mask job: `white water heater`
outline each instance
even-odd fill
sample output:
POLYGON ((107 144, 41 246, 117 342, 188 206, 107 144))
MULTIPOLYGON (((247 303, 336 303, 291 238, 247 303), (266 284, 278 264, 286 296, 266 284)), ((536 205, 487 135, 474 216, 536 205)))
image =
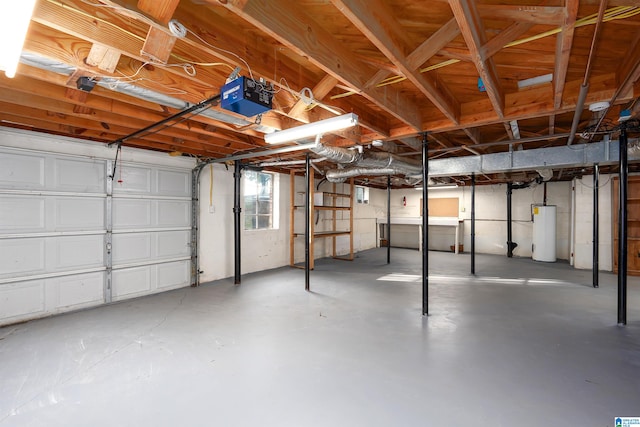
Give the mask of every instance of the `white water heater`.
POLYGON ((556 206, 533 205, 533 226, 532 249, 532 257, 534 261, 556 262, 556 206))

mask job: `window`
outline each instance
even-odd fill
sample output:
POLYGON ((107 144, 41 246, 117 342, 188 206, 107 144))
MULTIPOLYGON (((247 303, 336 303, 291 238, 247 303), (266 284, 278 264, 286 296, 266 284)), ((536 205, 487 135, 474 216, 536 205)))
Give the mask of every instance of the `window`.
POLYGON ((274 179, 272 174, 246 170, 245 169, 243 177, 244 205, 245 223, 245 230, 269 229, 273 228, 273 201, 274 187, 273 183, 274 179))
POLYGON ((356 186, 355 188, 356 202, 362 204, 368 204, 369 202, 369 189, 368 187, 356 186))

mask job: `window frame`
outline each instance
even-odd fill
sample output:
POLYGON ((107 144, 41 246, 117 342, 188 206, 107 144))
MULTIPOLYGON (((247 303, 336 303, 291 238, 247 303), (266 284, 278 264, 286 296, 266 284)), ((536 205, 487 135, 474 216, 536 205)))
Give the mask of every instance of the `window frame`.
POLYGON ((243 204, 244 222, 243 229, 246 231, 251 231, 270 230, 277 229, 275 222, 276 215, 275 215, 276 187, 275 182, 277 176, 273 173, 249 170, 245 170, 243 174, 243 196, 242 194, 243 204), (264 188, 261 182, 261 175, 269 177, 269 184, 267 192, 268 196, 265 196, 264 188), (268 204, 269 213, 261 213, 261 210, 268 204), (259 226, 263 223, 262 219, 266 218, 268 225, 259 226), (249 178, 250 175, 255 175, 255 181, 249 178), (253 210, 249 202, 253 201, 253 210), (248 212, 251 208, 252 212, 248 212), (263 203, 268 200, 268 203, 263 203))

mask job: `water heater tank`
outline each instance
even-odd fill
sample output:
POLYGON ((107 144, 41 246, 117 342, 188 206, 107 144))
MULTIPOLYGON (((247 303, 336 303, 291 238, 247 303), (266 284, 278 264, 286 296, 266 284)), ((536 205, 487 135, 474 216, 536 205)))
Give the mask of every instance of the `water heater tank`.
POLYGON ((532 250, 532 257, 534 261, 556 262, 556 206, 533 205, 533 227, 532 250))

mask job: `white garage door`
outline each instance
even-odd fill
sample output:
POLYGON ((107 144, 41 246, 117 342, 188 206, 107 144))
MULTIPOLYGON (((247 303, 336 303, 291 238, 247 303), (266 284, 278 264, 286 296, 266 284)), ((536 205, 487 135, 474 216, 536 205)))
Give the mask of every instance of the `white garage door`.
POLYGON ((170 170, 124 163, 120 164, 113 187, 113 301, 171 289, 190 284, 191 260, 190 240, 191 226, 191 170, 170 170))
POLYGON ((0 325, 11 323, 162 291, 190 284, 190 242, 191 170, 123 163, 116 176, 111 197, 106 177, 110 174, 111 161, 1 147, 0 152, 0 325))

